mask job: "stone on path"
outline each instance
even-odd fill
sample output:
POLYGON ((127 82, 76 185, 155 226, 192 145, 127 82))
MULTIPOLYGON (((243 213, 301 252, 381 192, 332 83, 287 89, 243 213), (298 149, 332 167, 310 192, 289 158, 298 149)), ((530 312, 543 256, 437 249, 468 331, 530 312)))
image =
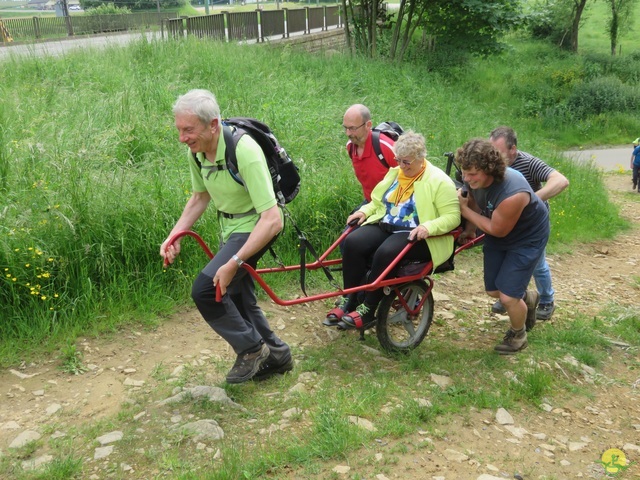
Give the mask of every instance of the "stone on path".
POLYGON ((60 404, 55 403, 46 408, 46 414, 48 415, 52 415, 56 413, 63 408, 62 407, 60 404))
POLYGON ((105 458, 109 456, 113 451, 114 447, 113 445, 108 445, 110 446, 96 448, 94 452, 94 460, 97 460, 105 458))
POLYGON ((7 422, 0 427, 0 430, 15 430, 20 429, 20 425, 16 422, 14 421, 10 421, 8 422, 7 422))
POLYGON ((503 425, 513 425, 514 423, 513 417, 511 416, 507 410, 503 408, 499 408, 496 413, 495 417, 498 424, 503 425))
POLYGON ((443 389, 444 389, 449 386, 452 382, 451 378, 447 376, 439 375, 431 373, 430 377, 432 382, 434 383, 443 389))
POLYGON ((9 448, 20 448, 24 446, 33 441, 38 441, 42 436, 37 432, 29 430, 25 430, 20 434, 13 440, 9 446, 9 448))
POLYGON ((360 417, 354 416, 349 416, 348 418, 349 422, 358 426, 368 431, 373 432, 377 431, 376 427, 373 424, 373 423, 366 419, 360 417))
POLYGON ((469 459, 469 457, 463 453, 456 451, 452 449, 446 449, 444 452, 444 456, 448 461, 457 462, 461 463, 469 459))
POLYGON ((46 454, 38 457, 34 459, 28 460, 22 462, 22 468, 25 470, 34 470, 52 461, 54 457, 51 455, 46 454))
POLYGON ((569 451, 573 452, 581 450, 587 446, 587 442, 569 442, 568 447, 569 451))
POLYGON ((100 443, 101 447, 102 446, 115 442, 122 440, 123 436, 123 432, 121 431, 114 431, 101 436, 96 439, 96 441, 100 443))
POLYGON ((196 399, 205 398, 212 402, 218 402, 240 407, 237 403, 233 402, 227 395, 225 390, 219 387, 205 386, 195 386, 197 387, 187 388, 173 396, 158 402, 158 405, 163 406, 168 404, 177 403, 189 398, 196 399))
POLYGON ((126 386, 140 387, 144 386, 145 382, 144 380, 135 380, 129 377, 128 377, 124 380, 123 384, 126 386))
POLYGON ((172 427, 173 430, 179 430, 192 435, 195 442, 202 440, 219 440, 224 438, 224 431, 214 419, 205 419, 179 426, 172 427))
POLYGON ((352 467, 341 465, 339 465, 333 468, 333 472, 340 474, 345 474, 349 472, 351 468, 352 467))

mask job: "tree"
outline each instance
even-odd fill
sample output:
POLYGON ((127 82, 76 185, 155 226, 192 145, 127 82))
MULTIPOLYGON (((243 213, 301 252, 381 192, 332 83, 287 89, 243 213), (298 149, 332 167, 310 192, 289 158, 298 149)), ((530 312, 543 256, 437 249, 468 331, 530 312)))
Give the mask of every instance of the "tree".
POLYGON ((608 21, 607 27, 610 39, 611 55, 615 57, 617 48, 619 37, 630 25, 633 18, 633 7, 636 0, 608 0, 611 8, 611 15, 608 21))
POLYGON ((385 0, 352 0, 347 3, 347 0, 342 0, 343 9, 346 17, 345 22, 345 33, 347 37, 347 46, 351 48, 351 40, 353 37, 355 50, 372 58, 377 55, 377 30, 380 28, 385 28, 388 23, 389 18, 386 13, 385 0))
POLYGON ((520 26, 524 22, 519 0, 401 0, 392 35, 390 53, 392 59, 402 59, 417 30, 422 28, 424 48, 432 52, 439 48, 444 49, 465 51, 475 54, 486 55, 499 51, 502 46, 500 39, 505 33, 520 26))
POLYGON ((587 0, 541 0, 536 3, 533 8, 533 12, 529 15, 529 25, 531 32, 534 37, 547 38, 554 42, 561 48, 577 52, 578 50, 578 35, 583 12, 585 8, 587 0))
POLYGON ((570 49, 574 52, 578 53, 578 37, 581 18, 583 12, 586 5, 587 0, 573 0, 573 18, 571 26, 570 37, 570 49))
POLYGON ((390 51, 389 55, 392 60, 401 60, 403 59, 410 40, 418 27, 424 24, 424 16, 426 8, 428 4, 428 0, 412 0, 401 0, 395 20, 395 25, 392 33, 390 51))

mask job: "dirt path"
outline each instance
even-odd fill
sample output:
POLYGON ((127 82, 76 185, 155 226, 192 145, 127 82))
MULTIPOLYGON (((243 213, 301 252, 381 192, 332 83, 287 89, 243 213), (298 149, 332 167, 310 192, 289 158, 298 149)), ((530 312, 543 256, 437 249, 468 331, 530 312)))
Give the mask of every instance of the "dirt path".
MULTIPOLYGON (((397 478, 478 478, 488 471, 500 479, 509 465, 527 465, 531 472, 554 471, 554 475, 528 478, 603 478, 602 470, 592 466, 606 448, 628 446, 627 455, 640 463, 640 426, 640 371, 636 371, 637 377, 615 384, 600 383, 593 386, 593 398, 551 406, 547 415, 521 414, 514 427, 525 429, 528 434, 495 424, 494 412, 472 411, 447 426, 456 433, 455 438, 431 439, 435 447, 422 454, 398 455, 397 478), (456 456, 454 452, 475 452, 471 460, 456 456)), ((133 331, 113 339, 79 340, 78 345, 90 370, 83 375, 73 376, 59 372, 57 359, 0 372, 0 456, 19 435, 28 430, 51 436, 116 414, 122 410, 129 390, 151 384, 160 364, 168 371, 185 364, 197 366, 213 361, 228 363, 233 356, 227 345, 209 329, 194 310, 188 310, 169 319, 153 332, 133 331)), ((640 253, 640 195, 632 195, 628 176, 610 175, 605 178, 612 197, 621 207, 621 214, 634 222, 634 229, 610 241, 576 246, 571 255, 549 256, 559 307, 552 321, 565 321, 580 313, 595 314, 610 301, 623 306, 638 306, 640 253)), ((319 325, 327 306, 321 303, 283 309, 265 301, 264 307, 275 330, 298 351, 307 347, 327 344, 336 333, 319 325)), ((488 313, 491 302, 482 290, 480 256, 473 255, 458 264, 455 270, 437 282, 436 317, 446 315, 448 310, 485 302, 488 313)), ((223 380, 204 368, 202 384, 213 385, 223 380)), ((639 478, 640 470, 637 465, 626 472, 624 478, 639 478)), ((452 320, 438 328, 456 328, 452 320)), ((95 478, 108 478, 98 468, 95 478)), ((616 366, 613 362, 605 367, 614 373, 616 366)), ((492 348, 494 337, 483 339, 492 348)))

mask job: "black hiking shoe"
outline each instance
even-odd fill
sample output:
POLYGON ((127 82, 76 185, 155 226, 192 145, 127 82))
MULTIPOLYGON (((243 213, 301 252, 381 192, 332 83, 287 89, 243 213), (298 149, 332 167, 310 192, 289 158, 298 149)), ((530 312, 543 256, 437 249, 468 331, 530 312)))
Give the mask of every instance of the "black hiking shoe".
POLYGON ((269 348, 264 344, 262 344, 259 350, 255 352, 238 355, 234 365, 227 375, 226 381, 231 384, 236 384, 245 382, 254 377, 260 368, 266 361, 270 354, 269 348))
POLYGON ((536 313, 537 320, 545 321, 550 319, 555 310, 554 301, 549 303, 539 303, 536 313))
POLYGON ((292 370, 293 370, 294 364, 292 357, 290 355, 283 361, 279 362, 275 362, 271 361, 271 357, 268 358, 258 371, 252 378, 252 380, 257 381, 262 381, 267 379, 277 374, 284 374, 292 370))
POLYGON ((497 300, 492 306, 492 312, 498 314, 506 314, 506 310, 500 300, 497 300))
POLYGON ((505 335, 502 342, 494 347, 494 350, 501 355, 507 355, 514 354, 524 349, 528 346, 526 329, 516 331, 510 328, 505 335))
POLYGON ((288 344, 284 344, 280 347, 270 347, 270 353, 266 361, 262 365, 258 371, 253 377, 252 380, 257 381, 265 380, 277 374, 284 374, 292 370, 294 366, 294 364, 288 344))

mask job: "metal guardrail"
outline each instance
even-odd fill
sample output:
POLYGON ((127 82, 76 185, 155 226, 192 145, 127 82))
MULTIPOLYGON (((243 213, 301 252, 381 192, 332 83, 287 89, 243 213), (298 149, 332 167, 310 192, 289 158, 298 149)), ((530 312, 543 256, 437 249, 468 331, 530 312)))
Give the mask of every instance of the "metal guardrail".
POLYGON ((267 11, 261 11, 260 15, 261 25, 261 39, 263 42, 265 38, 280 35, 285 38, 285 10, 269 10, 267 11))
POLYGON ((307 33, 306 26, 306 17, 307 9, 286 9, 286 37, 289 37, 291 33, 295 33, 300 32, 307 33))

